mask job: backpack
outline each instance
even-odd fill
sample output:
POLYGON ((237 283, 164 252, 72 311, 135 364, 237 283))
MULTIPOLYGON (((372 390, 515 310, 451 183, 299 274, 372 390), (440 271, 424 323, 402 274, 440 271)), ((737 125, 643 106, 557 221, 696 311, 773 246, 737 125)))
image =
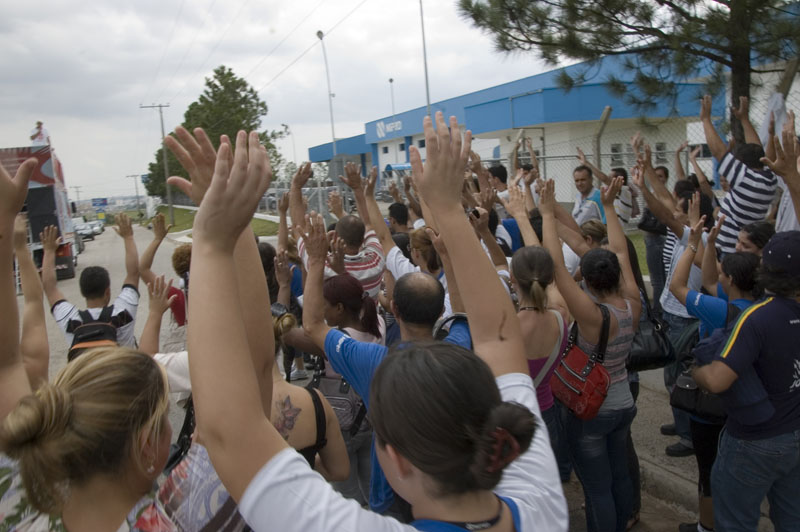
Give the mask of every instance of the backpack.
POLYGON ((316 388, 326 397, 337 417, 343 434, 349 434, 351 438, 359 432, 366 417, 367 410, 363 401, 343 377, 329 377, 324 374, 325 364, 322 357, 318 357, 311 382, 306 387, 310 389, 316 388))
POLYGON ((68 361, 72 361, 87 349, 95 347, 108 346, 117 346, 117 328, 112 321, 113 306, 105 306, 96 320, 88 310, 82 310, 78 312, 82 322, 72 331, 73 339, 68 354, 68 361))

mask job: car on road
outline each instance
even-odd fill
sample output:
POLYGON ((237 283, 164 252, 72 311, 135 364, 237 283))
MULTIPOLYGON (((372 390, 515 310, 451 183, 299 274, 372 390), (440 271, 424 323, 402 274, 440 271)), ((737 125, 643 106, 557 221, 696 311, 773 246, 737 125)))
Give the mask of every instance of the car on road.
POLYGON ((93 220, 86 223, 91 226, 95 234, 100 234, 104 232, 104 226, 105 224, 100 220, 93 220))
POLYGON ((95 234, 94 230, 90 224, 86 223, 76 224, 75 229, 76 233, 80 236, 82 240, 95 240, 95 234))
POLYGON ((389 192, 385 190, 380 191, 376 192, 375 197, 376 201, 386 203, 391 203, 395 201, 389 192))

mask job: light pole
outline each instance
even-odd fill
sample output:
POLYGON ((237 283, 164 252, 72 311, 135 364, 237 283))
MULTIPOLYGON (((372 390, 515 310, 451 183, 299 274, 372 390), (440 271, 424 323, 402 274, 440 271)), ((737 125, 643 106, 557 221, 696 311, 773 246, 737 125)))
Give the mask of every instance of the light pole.
MULTIPOLYGON (((323 37, 325 36, 321 30, 316 33, 321 43, 326 73, 330 119, 332 139, 332 154, 331 165, 335 168, 335 160, 337 153, 336 141, 334 125, 334 120, 332 100, 335 95, 336 94, 332 93, 327 55, 323 37)), ((318 181, 319 185, 318 189, 319 203, 319 212, 323 212, 322 182, 318 181)), ((331 169, 329 167, 329 174, 331 169)))
POLYGON ((390 89, 391 105, 392 113, 392 117, 393 123, 395 120, 395 104, 394 100, 393 83, 393 78, 389 78, 390 89))
POLYGON ((430 98, 429 89, 429 80, 428 75, 427 56, 425 35, 424 24, 423 5, 422 0, 419 1, 420 7, 420 14, 422 34, 423 53, 424 67, 425 79, 426 95, 427 115, 431 116, 430 98))
POLYGON ((134 178, 135 187, 137 202, 137 211, 141 212, 141 208, 140 197, 138 187, 140 175, 138 174, 133 174, 125 176, 129 178, 134 178))

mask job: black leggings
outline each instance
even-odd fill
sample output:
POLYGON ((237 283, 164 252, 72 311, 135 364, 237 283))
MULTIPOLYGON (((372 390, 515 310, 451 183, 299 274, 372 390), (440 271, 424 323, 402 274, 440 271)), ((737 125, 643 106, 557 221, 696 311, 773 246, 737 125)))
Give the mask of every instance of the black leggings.
POLYGON ((699 422, 694 419, 690 419, 690 430, 698 468, 698 491, 702 497, 712 497, 711 486, 711 473, 714 462, 716 458, 719 438, 720 433, 724 425, 699 422))
MULTIPOLYGON (((630 429, 627 436, 628 464, 629 473, 633 489, 633 508, 632 515, 639 513, 641 506, 641 485, 639 461, 634 446, 630 429)), ((635 404, 638 397, 639 391, 639 382, 629 382, 629 386, 635 404)))

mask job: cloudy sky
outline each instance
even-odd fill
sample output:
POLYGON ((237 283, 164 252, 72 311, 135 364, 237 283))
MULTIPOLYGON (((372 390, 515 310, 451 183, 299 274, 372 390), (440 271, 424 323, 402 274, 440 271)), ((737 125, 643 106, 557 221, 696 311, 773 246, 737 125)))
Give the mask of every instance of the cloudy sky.
MULTIPOLYGON (((323 59, 315 32, 323 30, 330 64, 337 138, 363 133, 363 123, 392 113, 388 79, 393 77, 397 112, 425 105, 419 6, 416 0, 135 0, 131 2, 79 0, 30 0, 4 3, 0 26, 1 110, 0 147, 25 146, 36 120, 43 120, 65 169, 68 185, 82 185, 81 198, 133 193, 133 182, 125 175, 145 172, 161 140, 157 111, 139 109, 139 104, 170 103, 163 116, 168 131, 181 122, 187 106, 197 98, 213 68, 223 63, 246 78, 270 107, 264 126, 273 129, 286 122, 295 134, 278 145, 287 159, 306 160, 309 147, 331 140, 323 59)), ((434 102, 546 70, 533 55, 506 56, 494 52, 490 39, 457 15, 456 0, 424 0, 431 98, 434 102)))

